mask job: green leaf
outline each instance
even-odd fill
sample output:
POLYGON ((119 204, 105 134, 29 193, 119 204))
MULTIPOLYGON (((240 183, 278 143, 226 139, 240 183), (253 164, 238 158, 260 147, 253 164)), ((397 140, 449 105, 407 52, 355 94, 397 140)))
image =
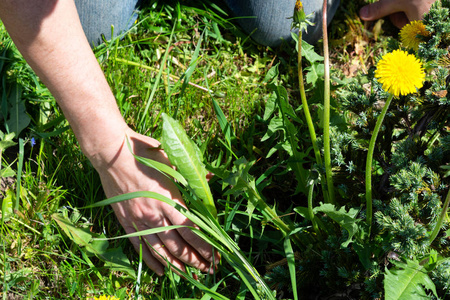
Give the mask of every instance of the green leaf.
POLYGON ((8 189, 7 188, 6 193, 6 194, 2 201, 1 210, 1 214, 2 222, 7 222, 13 214, 13 203, 15 196, 14 190, 8 189))
POLYGON ((247 213, 251 219, 251 213, 256 208, 262 213, 266 221, 274 223, 284 234, 288 234, 292 229, 280 218, 278 216, 275 210, 268 206, 257 190, 255 180, 253 176, 248 173, 253 164, 253 162, 248 163, 243 156, 234 162, 233 172, 228 175, 230 176, 223 178, 224 188, 228 185, 232 187, 228 191, 224 193, 225 196, 230 194, 241 195, 248 199, 247 209, 247 213))
POLYGON ((128 259, 123 252, 121 248, 108 249, 108 242, 105 240, 100 238, 94 240, 95 233, 90 232, 88 228, 81 228, 77 227, 67 218, 60 214, 53 214, 52 217, 68 237, 75 243, 83 249, 87 255, 95 255, 104 261, 106 266, 114 270, 122 271, 127 273, 134 278, 137 276, 128 259))
POLYGON ((179 182, 184 186, 186 186, 187 182, 182 175, 175 170, 171 167, 163 163, 147 158, 135 155, 132 150, 131 146, 129 141, 127 137, 127 144, 128 148, 138 162, 148 167, 153 168, 161 173, 166 176, 170 176, 177 180, 179 182))
POLYGON ((0 132, 0 153, 7 149, 8 148, 17 144, 17 143, 13 141, 14 136, 15 138, 15 133, 13 132, 8 134, 4 134, 1 130, 0 132))
POLYGON ((354 249, 358 256, 360 261, 366 270, 370 269, 372 265, 372 261, 371 258, 373 254, 374 247, 370 242, 368 243, 364 243, 364 244, 357 241, 353 244, 353 249, 354 249))
POLYGON ((11 166, 14 163, 11 163, 11 164, 7 166, 2 168, 0 171, 0 178, 13 177, 17 176, 16 175, 16 172, 13 170, 11 166))
POLYGON ((308 67, 307 67, 304 69, 306 73, 306 81, 308 84, 315 85, 315 84, 319 78, 323 78, 324 74, 324 64, 315 63, 308 67))
POLYGON ((21 197, 21 189, 22 183, 21 185, 22 176, 22 172, 24 157, 24 141, 21 137, 19 140, 19 148, 17 169, 16 180, 17 184, 16 193, 16 201, 14 205, 14 209, 17 210, 19 209, 19 204, 21 197))
POLYGON ((67 236, 72 240, 78 245, 84 247, 88 246, 90 242, 92 239, 92 235, 88 229, 84 228, 79 228, 74 225, 71 221, 63 217, 62 215, 58 214, 53 214, 52 217, 57 223, 67 236))
MULTIPOLYGON (((150 96, 147 101, 145 108, 142 115, 143 117, 141 118, 140 125, 143 125, 144 120, 146 120, 145 116, 147 115, 151 104, 159 85, 160 80, 163 73, 164 67, 160 67, 154 83, 153 86, 150 96)), ((176 26, 176 22, 174 22, 167 46, 163 59, 160 65, 165 67, 167 59, 169 56, 170 51, 168 50, 170 49, 174 34, 176 26)))
POLYGON ((263 120, 265 121, 269 120, 269 119, 275 111, 276 108, 277 94, 274 92, 273 91, 267 99, 265 105, 265 110, 263 120))
POLYGON ((198 197, 202 199, 205 206, 213 216, 217 216, 217 213, 214 202, 206 177, 207 171, 202 161, 200 152, 198 148, 189 138, 182 127, 177 121, 165 114, 162 114, 163 122, 162 143, 164 150, 167 154, 171 162, 188 182, 188 186, 193 190, 198 197))
POLYGON ((105 250, 101 253, 102 258, 105 263, 105 266, 113 271, 117 271, 124 272, 131 276, 132 278, 136 278, 136 274, 130 263, 128 258, 123 252, 122 248, 113 248, 105 250))
POLYGON ((262 142, 268 140, 275 132, 280 131, 284 131, 284 124, 282 118, 278 117, 273 117, 270 121, 267 131, 261 140, 262 142))
POLYGON ((277 64, 268 70, 263 81, 265 83, 271 84, 275 83, 275 82, 278 78, 279 74, 278 65, 280 64, 277 64))
POLYGON ((356 218, 359 210, 352 208, 347 212, 343 206, 340 210, 337 210, 333 204, 327 204, 322 204, 321 206, 314 208, 314 212, 323 212, 332 219, 336 222, 343 228, 348 231, 349 236, 347 240, 340 245, 344 248, 346 247, 353 241, 353 237, 358 233, 359 238, 363 233, 363 231, 360 224, 361 220, 356 218))
POLYGON ((318 54, 314 51, 314 46, 311 45, 304 41, 302 41, 302 55, 308 62, 312 64, 317 61, 323 61, 324 59, 323 57, 318 54))
POLYGON ((13 88, 8 100, 11 106, 9 112, 9 118, 6 122, 8 129, 8 133, 14 133, 19 137, 20 132, 27 127, 31 120, 29 116, 27 115, 24 103, 21 97, 21 89, 19 85, 15 85, 13 88))
POLYGON ((428 275, 425 267, 420 265, 418 261, 414 260, 407 260, 407 262, 395 262, 395 268, 391 270, 386 269, 386 272, 384 280, 385 298, 387 300, 399 300, 422 299, 430 299, 425 290, 426 289, 431 290, 436 297, 437 297, 436 289, 434 284, 428 275))

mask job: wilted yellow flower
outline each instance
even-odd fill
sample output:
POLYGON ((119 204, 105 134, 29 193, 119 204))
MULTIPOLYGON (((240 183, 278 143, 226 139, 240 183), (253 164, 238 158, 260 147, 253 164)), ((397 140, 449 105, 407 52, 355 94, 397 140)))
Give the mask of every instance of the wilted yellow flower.
POLYGON ((295 6, 296 11, 300 11, 303 10, 303 6, 301 1, 299 0, 297 0, 295 6))
POLYGON ((313 26, 315 24, 311 22, 307 19, 311 18, 312 14, 308 15, 305 14, 303 7, 302 1, 300 0, 296 0, 293 17, 293 21, 291 29, 293 28, 297 28, 300 30, 305 30, 306 33, 307 25, 313 26))
POLYGON ((94 297, 94 300, 118 300, 120 299, 114 296, 107 296, 103 295, 99 297, 94 297))
POLYGON ((377 65, 377 69, 375 72, 375 76, 382 85, 384 90, 396 96, 405 95, 416 92, 417 89, 422 87, 425 76, 424 70, 421 62, 413 55, 401 50, 396 50, 383 56, 377 65))
POLYGON ((413 21, 403 27, 400 32, 400 37, 402 42, 405 47, 410 49, 417 50, 421 41, 418 37, 418 35, 425 36, 429 36, 430 32, 427 31, 425 26, 422 21, 413 21))

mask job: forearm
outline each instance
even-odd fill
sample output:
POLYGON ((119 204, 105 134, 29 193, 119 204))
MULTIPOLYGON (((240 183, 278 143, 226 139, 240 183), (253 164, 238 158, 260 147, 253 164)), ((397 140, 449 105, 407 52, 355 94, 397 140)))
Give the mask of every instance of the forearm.
POLYGON ((127 127, 118 109, 113 95, 84 35, 73 0, 0 0, 0 16, 14 42, 32 68, 53 94, 69 122, 85 154, 93 160, 98 159, 98 150, 104 145, 105 141, 112 141, 118 138, 123 140, 124 132, 127 127))

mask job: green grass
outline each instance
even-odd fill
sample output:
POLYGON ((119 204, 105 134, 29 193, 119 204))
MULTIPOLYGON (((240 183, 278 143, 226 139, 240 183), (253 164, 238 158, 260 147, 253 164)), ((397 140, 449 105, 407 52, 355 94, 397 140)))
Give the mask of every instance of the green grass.
MULTIPOLYGON (((20 208, 17 213, 5 214, 1 224, 2 250, 0 257, 1 291, 5 299, 50 297, 55 299, 84 298, 102 294, 131 297, 139 284, 139 295, 157 299, 192 296, 199 293, 173 273, 171 277, 157 278, 144 267, 138 282, 130 276, 106 267, 103 262, 74 243, 60 228, 51 215, 62 212, 77 227, 111 237, 122 231, 109 207, 79 210, 74 208, 90 205, 105 198, 96 172, 82 154, 72 133, 48 91, 30 69, 10 41, 5 30, 1 28, 2 75, 5 91, 11 83, 17 82, 23 89, 22 99, 26 102, 27 113, 31 118, 31 123, 19 136, 27 141, 34 137, 37 143, 33 148, 29 142, 25 144, 24 165, 22 172, 20 208)), ((150 8, 145 8, 139 18, 137 26, 121 39, 106 42, 95 49, 95 53, 116 98, 120 109, 130 126, 139 132, 158 138, 161 134, 161 113, 166 112, 180 120, 191 136, 202 145, 202 151, 216 147, 221 135, 210 97, 218 102, 238 136, 251 122, 252 116, 261 111, 265 87, 261 84, 267 63, 273 59, 273 54, 245 39, 234 37, 242 34, 225 13, 210 4, 161 5, 153 2, 150 8), (200 87, 190 85, 184 86, 178 78, 185 76, 186 69, 195 62, 195 67, 189 81, 200 87), (164 54, 170 49, 166 62, 162 65, 164 54), (159 69, 164 69, 158 83, 157 78, 159 69), (148 114, 143 115, 144 107, 148 107, 148 114), (157 68, 152 71, 145 67, 157 68), (173 29, 173 38, 169 40, 173 29)), ((127 255, 133 268, 138 271, 139 256, 125 239, 109 242, 109 248, 121 248, 127 255)), ((4 152, 5 163, 16 162, 17 145, 4 152)), ((2 193, 15 204, 17 187, 14 183, 2 193)))

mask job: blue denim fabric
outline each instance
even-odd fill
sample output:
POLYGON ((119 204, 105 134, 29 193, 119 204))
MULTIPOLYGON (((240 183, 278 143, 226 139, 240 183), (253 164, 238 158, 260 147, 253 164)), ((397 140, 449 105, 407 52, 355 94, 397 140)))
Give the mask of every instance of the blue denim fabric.
POLYGON ((76 7, 86 36, 90 44, 96 46, 102 42, 102 35, 108 40, 111 40, 112 26, 114 26, 114 37, 115 37, 129 29, 137 19, 137 15, 136 11, 139 0, 75 0, 76 7))
MULTIPOLYGON (((263 45, 274 47, 278 46, 282 40, 291 40, 290 30, 292 22, 292 16, 296 0, 224 0, 234 15, 240 17, 238 21, 244 30, 257 42, 263 45)), ((137 9, 139 0, 75 0, 75 2, 84 30, 89 42, 93 45, 101 44, 102 34, 107 40, 111 39, 111 25, 114 25, 114 37, 129 29, 137 18, 136 9, 137 9)), ((315 12, 311 21, 317 25, 308 28, 307 32, 304 36, 305 40, 313 44, 321 37, 322 31, 321 25, 323 0, 304 0, 303 3, 306 15, 315 12)), ((339 4, 339 0, 328 0, 328 19, 330 22, 335 13, 339 4)))
MULTIPOLYGON (((254 40, 260 44, 273 47, 277 46, 284 40, 291 40, 291 36, 290 31, 292 23, 292 18, 296 0, 225 0, 229 7, 236 16, 241 17, 238 21, 241 26, 254 40), (252 16, 251 18, 244 18, 252 16)), ((307 31, 302 38, 311 44, 315 43, 322 37, 322 14, 323 0, 302 0, 304 10, 307 15, 314 13, 310 20, 316 26, 308 26, 307 31)), ((331 21, 339 5, 339 0, 328 0, 328 23, 331 21)))

